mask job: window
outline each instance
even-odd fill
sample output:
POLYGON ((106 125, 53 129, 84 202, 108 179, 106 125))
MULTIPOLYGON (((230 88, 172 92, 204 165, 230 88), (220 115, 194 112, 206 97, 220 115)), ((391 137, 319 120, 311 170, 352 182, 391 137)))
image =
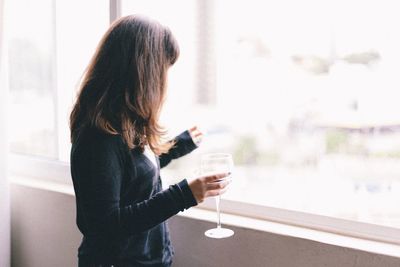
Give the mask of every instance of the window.
POLYGON ((395 68, 400 58, 398 47, 400 40, 397 27, 400 21, 394 10, 395 6, 387 1, 311 1, 218 1, 216 7, 218 75, 218 108, 226 113, 220 120, 234 141, 225 145, 234 153, 237 166, 237 186, 227 194, 227 198, 264 205, 395 227, 400 227, 400 213, 395 203, 399 202, 400 179, 400 108, 396 102, 400 80, 395 68))
POLYGON ((9 62, 10 112, 13 116, 10 120, 10 147, 13 152, 38 155, 53 158, 57 158, 57 148, 56 125, 54 94, 56 84, 55 51, 56 51, 53 1, 49 0, 34 2, 26 0, 7 1, 8 14, 7 19, 8 30, 9 38, 8 44, 9 62))
POLYGON ((109 1, 58 1, 48 0, 36 2, 24 0, 16 0, 7 2, 7 16, 9 59, 9 79, 11 98, 10 140, 12 152, 37 156, 64 161, 68 161, 69 142, 68 117, 79 80, 99 40, 108 27, 109 21, 109 1), (96 12, 91 12, 95 4, 96 12))
POLYGON ((397 66, 400 59, 400 36, 397 27, 400 23, 395 4, 385 0, 318 1, 314 0, 288 1, 168 0, 55 1, 51 0, 34 3, 24 0, 7 1, 9 37, 9 66, 11 98, 11 148, 13 152, 49 158, 67 165, 69 154, 68 117, 79 80, 101 37, 108 28, 110 13, 123 15, 139 13, 147 15, 170 27, 180 44, 181 56, 169 72, 168 94, 161 120, 172 136, 193 125, 199 125, 206 134, 202 146, 191 155, 173 163, 163 171, 163 176, 168 184, 192 175, 198 167, 198 155, 213 151, 233 153, 236 166, 233 185, 223 198, 230 211, 263 218, 264 212, 271 209, 286 215, 290 223, 331 219, 328 223, 331 231, 351 224, 356 233, 363 232, 374 238, 385 228, 385 236, 397 240, 400 228, 400 213, 396 206, 400 199, 400 108, 397 102, 400 77, 397 73, 397 66), (370 233, 365 226, 381 225, 370 233))
POLYGON ((173 131, 196 122, 208 132, 204 144, 194 155, 173 164, 164 174, 172 181, 177 177, 188 177, 197 166, 197 155, 211 151, 233 152, 236 164, 235 181, 224 198, 234 201, 298 211, 400 228, 400 215, 396 204, 400 199, 400 141, 400 109, 396 102, 400 80, 395 68, 400 58, 399 46, 400 36, 396 29, 400 22, 393 5, 386 1, 262 1, 185 1, 184 5, 175 1, 122 1, 122 14, 146 13, 170 26, 182 47, 182 56, 172 71, 170 93, 164 115, 173 131), (192 62, 187 59, 186 50, 190 55, 192 62))

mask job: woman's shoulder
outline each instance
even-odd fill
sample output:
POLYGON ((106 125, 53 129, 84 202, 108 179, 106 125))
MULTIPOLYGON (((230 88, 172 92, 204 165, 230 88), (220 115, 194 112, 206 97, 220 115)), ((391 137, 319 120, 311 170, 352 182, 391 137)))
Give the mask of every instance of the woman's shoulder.
POLYGON ((89 149, 100 152, 104 151, 105 152, 109 151, 109 152, 117 150, 125 150, 126 148, 122 138, 120 134, 111 134, 104 131, 95 127, 90 126, 86 126, 81 129, 78 137, 72 145, 73 148, 81 148, 85 150, 89 149))

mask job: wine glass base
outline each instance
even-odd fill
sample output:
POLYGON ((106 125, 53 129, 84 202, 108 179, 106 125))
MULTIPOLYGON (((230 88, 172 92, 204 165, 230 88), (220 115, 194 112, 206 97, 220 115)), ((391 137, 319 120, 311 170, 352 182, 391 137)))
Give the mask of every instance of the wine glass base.
POLYGON ((210 238, 214 238, 218 239, 230 237, 230 236, 234 235, 234 231, 231 230, 226 228, 212 228, 214 229, 207 230, 205 233, 206 236, 210 238))

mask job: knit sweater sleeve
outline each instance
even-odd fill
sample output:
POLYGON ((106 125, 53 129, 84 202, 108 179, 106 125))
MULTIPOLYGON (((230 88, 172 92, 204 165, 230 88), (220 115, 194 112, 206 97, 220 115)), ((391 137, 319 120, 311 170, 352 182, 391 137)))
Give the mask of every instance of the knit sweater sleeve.
POLYGON ((151 198, 138 203, 125 206, 120 206, 120 190, 123 174, 124 155, 120 144, 112 137, 90 142, 93 143, 81 152, 72 153, 71 160, 71 166, 74 185, 76 187, 77 199, 81 205, 86 224, 86 229, 93 234, 135 234, 149 229, 162 222, 181 211, 197 204, 186 180, 183 180, 179 183, 171 186, 167 189, 156 194, 151 198))
POLYGON ((161 154, 159 157, 160 163, 160 167, 162 168, 166 166, 174 159, 176 159, 190 153, 191 152, 199 146, 195 143, 188 130, 186 130, 174 138, 175 144, 175 146, 171 148, 168 152, 168 153, 161 154))

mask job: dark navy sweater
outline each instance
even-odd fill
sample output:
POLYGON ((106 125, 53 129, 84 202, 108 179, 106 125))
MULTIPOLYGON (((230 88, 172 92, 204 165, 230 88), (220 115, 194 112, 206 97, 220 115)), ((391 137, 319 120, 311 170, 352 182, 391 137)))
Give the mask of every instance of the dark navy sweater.
POLYGON ((78 255, 80 264, 84 262, 99 264, 107 264, 117 266, 170 266, 174 252, 171 244, 166 220, 170 217, 197 204, 186 179, 163 191, 160 178, 160 168, 164 167, 172 160, 189 153, 197 147, 187 130, 175 138, 176 144, 167 154, 163 154, 157 157, 157 167, 138 149, 129 149, 120 135, 109 135, 93 128, 86 128, 72 145, 71 152, 71 173, 75 192, 77 213, 76 224, 84 236, 78 250, 78 255))

